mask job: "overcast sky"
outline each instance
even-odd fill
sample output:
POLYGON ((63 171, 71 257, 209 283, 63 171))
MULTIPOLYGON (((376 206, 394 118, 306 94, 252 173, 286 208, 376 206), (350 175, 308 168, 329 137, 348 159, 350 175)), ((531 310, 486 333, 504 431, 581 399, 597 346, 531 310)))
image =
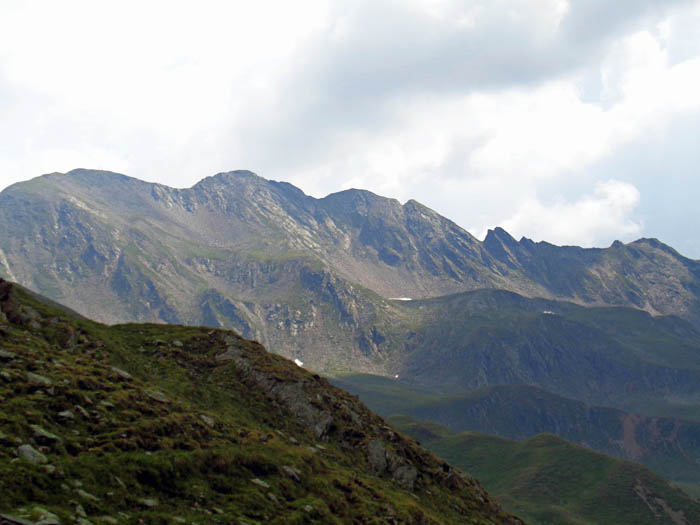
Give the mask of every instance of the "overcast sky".
POLYGON ((177 187, 189 187, 203 177, 222 171, 247 168, 266 178, 289 181, 315 197, 355 186, 404 201, 414 197, 482 238, 488 228, 502 226, 514 235, 563 244, 606 247, 615 239, 629 241, 643 236, 660 238, 690 258, 700 256, 700 0, 430 0, 198 2, 5 1, 0 2, 0 187, 45 173, 82 167, 105 169, 177 187))

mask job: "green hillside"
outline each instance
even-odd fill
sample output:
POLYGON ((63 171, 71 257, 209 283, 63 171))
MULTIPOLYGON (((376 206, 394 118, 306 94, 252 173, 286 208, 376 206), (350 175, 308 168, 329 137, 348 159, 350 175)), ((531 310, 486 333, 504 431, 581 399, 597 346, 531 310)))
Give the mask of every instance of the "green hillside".
POLYGON ((640 465, 612 458, 572 444, 551 434, 543 434, 518 442, 471 432, 457 434, 435 424, 427 424, 404 417, 390 418, 391 423, 420 441, 435 453, 479 478, 490 493, 496 496, 508 510, 521 516, 529 523, 537 524, 614 525, 632 524, 636 525, 665 523, 678 525, 700 523, 700 503, 640 465))
POLYGON ((681 483, 700 483, 700 423, 679 419, 651 417, 606 407, 596 406, 559 396, 535 387, 523 385, 505 385, 484 387, 463 393, 441 393, 398 380, 363 374, 345 374, 332 377, 334 384, 356 395, 373 410, 384 416, 402 414, 443 425, 455 432, 475 431, 516 440, 523 440, 542 433, 553 433, 573 442, 609 455, 642 463, 667 479, 681 483))
POLYGON ((325 380, 231 332, 206 328, 159 325, 125 325, 109 327, 76 316, 0 279, 0 512, 37 523, 181 523, 519 523, 502 512, 473 479, 454 469, 394 431, 351 396, 329 385, 325 380))

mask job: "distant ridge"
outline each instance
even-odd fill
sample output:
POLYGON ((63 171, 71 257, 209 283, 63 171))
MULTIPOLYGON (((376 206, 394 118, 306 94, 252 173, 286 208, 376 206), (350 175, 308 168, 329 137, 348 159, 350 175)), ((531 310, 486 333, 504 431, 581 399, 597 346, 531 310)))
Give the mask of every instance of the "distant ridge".
POLYGON ((507 509, 520 515, 530 523, 555 523, 565 525, 597 524, 636 525, 665 523, 679 525, 689 525, 700 521, 700 503, 645 468, 634 463, 611 458, 574 445, 551 434, 541 434, 520 442, 516 442, 472 432, 457 434, 437 425, 402 417, 389 418, 393 424, 448 460, 484 479, 486 487, 501 499, 507 509))

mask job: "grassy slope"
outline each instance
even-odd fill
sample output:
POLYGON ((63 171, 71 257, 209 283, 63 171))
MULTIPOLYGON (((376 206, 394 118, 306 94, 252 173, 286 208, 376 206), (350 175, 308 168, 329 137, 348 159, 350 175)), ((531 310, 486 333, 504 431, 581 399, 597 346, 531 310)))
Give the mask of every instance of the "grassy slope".
POLYGON ((700 503, 640 465, 612 458, 572 444, 556 436, 544 434, 519 442, 471 432, 456 434, 438 425, 419 422, 406 417, 396 417, 389 420, 396 426, 419 440, 434 452, 478 477, 490 492, 499 498, 507 509, 522 516, 530 523, 587 524, 611 524, 700 523, 700 503))
POLYGON ((331 382, 356 395, 373 410, 384 416, 402 414, 423 420, 429 420, 446 426, 455 431, 471 430, 518 440, 525 439, 540 433, 555 433, 570 441, 581 444, 603 453, 640 462, 666 478, 675 482, 700 483, 700 468, 694 459, 699 453, 700 425, 696 422, 673 419, 659 419, 644 417, 610 408, 593 406, 569 399, 529 386, 493 386, 458 394, 440 394, 425 388, 386 378, 362 374, 347 374, 334 377, 331 382))
POLYGON ((526 298, 506 291, 480 290, 421 301, 413 301, 402 306, 422 318, 423 328, 407 341, 400 374, 414 382, 441 388, 449 386, 465 391, 487 385, 510 384, 531 384, 560 395, 594 404, 641 412, 650 415, 700 420, 700 333, 689 323, 674 317, 652 317, 645 313, 627 308, 586 308, 565 302, 526 298))
POLYGON ((10 322, 4 323, 0 314, 0 494, 0 511, 39 519, 45 508, 67 522, 84 512, 94 523, 111 522, 104 515, 123 523, 171 523, 175 517, 197 523, 226 523, 240 519, 250 523, 443 522, 500 523, 508 519, 473 480, 458 473, 394 431, 351 396, 280 357, 265 352, 261 346, 222 330, 164 325, 126 325, 109 327, 75 317, 3 281, 0 285, 0 305, 10 322), (47 464, 34 464, 16 455, 19 444, 30 444, 47 456, 47 464), (369 460, 372 442, 382 451, 380 459, 369 460), (45 384, 27 372, 40 375, 51 383, 45 384))

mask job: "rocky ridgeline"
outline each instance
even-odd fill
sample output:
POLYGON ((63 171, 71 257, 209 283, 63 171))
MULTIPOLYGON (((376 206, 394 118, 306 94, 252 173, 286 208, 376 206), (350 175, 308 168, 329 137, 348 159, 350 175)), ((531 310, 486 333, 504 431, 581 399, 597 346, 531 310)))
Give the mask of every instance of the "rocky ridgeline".
POLYGON ((583 249, 515 239, 498 227, 481 242, 455 224, 414 200, 402 204, 361 190, 347 190, 316 200, 289 184, 269 181, 242 170, 205 178, 190 189, 175 189, 107 172, 75 170, 67 174, 52 174, 9 187, 0 194, 0 274, 104 322, 155 321, 233 328, 284 355, 314 364, 317 370, 345 369, 391 375, 394 358, 386 354, 403 344, 389 336, 383 325, 405 320, 383 297, 426 298, 485 288, 507 289, 525 296, 569 300, 580 304, 632 306, 656 314, 672 314, 700 324, 700 263, 686 259, 653 238, 624 245, 618 242, 606 249, 583 249), (374 328, 383 335, 381 343, 371 337, 374 328))
POLYGON ((205 523, 310 522, 328 523, 376 520, 387 523, 520 523, 502 512, 473 479, 422 449, 414 441, 397 432, 350 395, 329 385, 327 381, 229 331, 158 325, 129 325, 109 327, 78 318, 42 301, 13 284, 0 280, 0 482, 2 523, 106 523, 169 522, 205 523))

